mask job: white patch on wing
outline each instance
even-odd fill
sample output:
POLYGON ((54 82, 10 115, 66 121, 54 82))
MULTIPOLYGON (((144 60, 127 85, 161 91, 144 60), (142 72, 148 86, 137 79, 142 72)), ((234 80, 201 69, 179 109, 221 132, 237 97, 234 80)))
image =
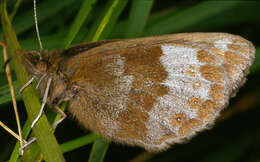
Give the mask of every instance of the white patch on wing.
POLYGON ((109 62, 106 66, 105 70, 106 70, 107 73, 113 75, 117 76, 121 76, 123 74, 124 70, 125 61, 124 57, 122 57, 119 55, 109 55, 111 56, 107 56, 103 59, 109 62))
POLYGON ((190 47, 184 47, 169 45, 162 45, 161 47, 164 55, 162 59, 161 57, 161 61, 163 61, 163 63, 164 67, 168 69, 179 64, 199 64, 199 62, 197 59, 197 53, 198 49, 190 47))
POLYGON ((220 50, 224 52, 229 51, 229 47, 228 49, 227 44, 232 44, 232 41, 226 38, 222 39, 221 39, 214 42, 214 46, 220 50))
POLYGON ((114 81, 114 86, 109 88, 104 93, 111 99, 107 102, 108 106, 107 111, 109 111, 111 115, 108 119, 106 116, 106 123, 103 123, 103 126, 112 129, 106 130, 108 135, 109 134, 113 134, 115 130, 119 129, 117 123, 113 120, 118 118, 119 114, 122 112, 127 110, 127 104, 129 99, 128 95, 132 87, 132 83, 134 79, 134 75, 126 75, 124 74, 125 70, 125 58, 120 56, 121 55, 110 55, 103 59, 107 62, 108 62, 105 68, 105 72, 109 74, 114 76, 113 83, 114 81), (110 124, 113 123, 114 125, 110 124))
POLYGON ((160 139, 165 132, 161 129, 158 129, 158 125, 156 128, 156 124, 161 123, 160 125, 170 130, 176 134, 178 134, 178 128, 172 126, 172 119, 174 114, 184 114, 188 119, 199 118, 196 110, 191 110, 188 104, 187 106, 187 101, 193 97, 199 97, 203 101, 211 97, 209 95, 210 85, 211 83, 200 76, 199 69, 195 76, 189 76, 186 72, 192 64, 194 66, 199 67, 204 64, 197 60, 197 54, 198 48, 186 47, 182 47, 171 45, 162 45, 163 56, 161 56, 160 61, 168 73, 167 79, 160 84, 167 86, 169 89, 169 94, 165 95, 161 97, 157 98, 157 102, 153 106, 149 113, 150 117, 148 121, 149 125, 146 125, 150 133, 146 134, 156 134, 158 137, 152 137, 160 139), (192 86, 195 81, 201 81, 201 87, 195 91, 192 86), (169 112, 167 113, 160 113, 162 112, 169 112))

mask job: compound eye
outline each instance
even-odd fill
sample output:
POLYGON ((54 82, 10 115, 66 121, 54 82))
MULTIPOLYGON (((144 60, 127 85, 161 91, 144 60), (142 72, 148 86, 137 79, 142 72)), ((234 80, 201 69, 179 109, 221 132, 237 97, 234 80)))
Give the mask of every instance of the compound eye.
POLYGON ((47 70, 47 65, 45 61, 40 61, 36 63, 36 67, 39 71, 44 72, 47 70))

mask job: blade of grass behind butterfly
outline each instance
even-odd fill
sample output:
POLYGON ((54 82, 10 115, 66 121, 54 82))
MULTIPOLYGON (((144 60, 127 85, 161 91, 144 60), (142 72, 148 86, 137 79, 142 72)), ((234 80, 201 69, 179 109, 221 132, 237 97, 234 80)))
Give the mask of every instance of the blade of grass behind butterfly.
MULTIPOLYGON (((16 142, 15 146, 9 160, 9 162, 16 162, 19 157, 19 151, 20 145, 19 141, 17 142, 16 142)), ((22 131, 23 139, 26 139, 28 136, 31 130, 30 125, 30 124, 29 120, 26 120, 25 125, 24 123, 22 131)))
MULTIPOLYGON (((26 161, 30 162, 33 161, 42 160, 43 158, 38 145, 35 141, 33 144, 32 142, 32 144, 28 146, 27 150, 22 158, 22 161, 26 161)), ((59 113, 58 115, 50 111, 47 111, 46 116, 47 116, 50 123, 54 123, 54 122, 59 120, 61 117, 61 116, 59 113)), ((60 109, 64 111, 65 107, 67 106, 68 102, 63 102, 60 107, 60 109)), ((56 125, 53 129, 52 127, 53 132, 55 131, 57 126, 56 125)), ((36 136, 32 133, 31 136, 32 137, 36 136)), ((61 146, 60 148, 62 149, 61 146)), ((64 153, 63 150, 62 152, 64 153)))
MULTIPOLYGON (((6 84, 0 87, 0 105, 3 104, 4 104, 11 101, 11 96, 9 90, 10 92, 8 85, 9 84, 6 84)), ((18 82, 17 80, 13 82, 14 87, 15 91, 16 100, 21 100, 21 96, 18 94, 19 88, 18 82)))
MULTIPOLYGON (((65 7, 70 5, 75 1, 73 0, 65 0, 67 1, 61 0, 54 0, 56 1, 50 0, 45 0, 37 6, 38 18, 38 23, 40 23, 46 19, 52 16, 61 10, 65 7)), ((15 21, 17 22, 14 24, 14 28, 18 35, 19 34, 27 30, 34 26, 34 17, 32 16, 33 12, 33 7, 31 7, 31 9, 24 13, 17 16, 15 21)), ((33 3, 32 4, 33 6, 33 3)))
MULTIPOLYGON (((50 126, 44 113, 38 121, 33 130, 37 138, 37 142, 39 145, 46 161, 64 161, 64 159, 58 144, 54 136, 51 132, 50 126)), ((19 44, 10 22, 6 10, 6 0, 1 0, 1 19, 3 30, 5 34, 6 42, 8 50, 12 56, 17 56, 17 53, 22 50, 19 44)), ((25 90, 22 95, 28 114, 29 120, 32 121, 35 119, 38 114, 40 107, 40 103, 37 97, 36 93, 32 87, 33 86, 28 86, 25 90)), ((18 56, 13 58, 14 67, 18 80, 21 85, 25 84, 29 78, 29 77, 25 69, 21 63, 21 57, 18 56)))
POLYGON ((88 161, 91 162, 101 162, 105 159, 104 158, 109 146, 109 142, 105 139, 98 139, 100 140, 95 140, 97 141, 93 144, 90 156, 88 161))
POLYGON ((99 140, 97 139, 102 139, 103 137, 99 135, 93 134, 88 134, 88 135, 81 137, 78 138, 67 142, 63 143, 60 145, 63 153, 65 153, 81 147, 93 142, 94 141, 99 140))
POLYGON ((125 7, 128 1, 129 0, 109 0, 105 8, 106 8, 95 23, 90 30, 90 31, 87 36, 84 40, 84 42, 92 41, 92 42, 103 39, 107 38, 107 37, 110 33, 114 25, 121 13, 125 7))
POLYGON ((10 19, 12 22, 12 20, 17 12, 19 8, 22 1, 23 0, 17 0, 15 4, 14 5, 13 9, 10 15, 10 19))
POLYGON ((147 28, 144 33, 145 36, 156 35, 182 31, 188 27, 189 27, 197 23, 203 22, 204 21, 210 17, 211 17, 217 14, 235 7, 241 4, 241 2, 237 1, 230 1, 226 2, 220 1, 221 2, 213 1, 204 1, 200 3, 189 8, 180 10, 176 12, 175 10, 166 14, 162 16, 160 16, 150 20, 147 25, 147 28))
POLYGON ((141 36, 142 33, 147 21, 149 15, 153 5, 154 0, 133 0, 131 6, 132 4, 131 8, 127 24, 126 26, 125 35, 126 38, 133 38, 141 36))
POLYGON ((96 0, 85 0, 78 13, 71 27, 69 32, 68 33, 64 42, 63 41, 64 45, 62 45, 66 48, 68 48, 71 43, 75 37, 79 30, 82 25, 86 19, 86 18, 91 10, 93 5, 96 3, 96 0))
MULTIPOLYGON (((42 158, 41 154, 38 144, 35 142, 33 143, 28 146, 28 150, 27 150, 22 158, 22 161, 29 161, 27 162, 41 160, 43 157, 42 158)), ((59 120, 61 117, 61 116, 59 113, 58 115, 49 111, 49 112, 46 113, 46 117, 47 116, 50 123, 54 123, 54 122, 59 120)), ((63 109, 63 112, 66 106, 67 106, 68 102, 63 102, 60 107, 62 111, 63 109)), ((55 131, 57 126, 56 125, 53 129, 52 127, 53 132, 55 131)), ((32 133, 31 136, 32 137, 36 136, 32 133)))

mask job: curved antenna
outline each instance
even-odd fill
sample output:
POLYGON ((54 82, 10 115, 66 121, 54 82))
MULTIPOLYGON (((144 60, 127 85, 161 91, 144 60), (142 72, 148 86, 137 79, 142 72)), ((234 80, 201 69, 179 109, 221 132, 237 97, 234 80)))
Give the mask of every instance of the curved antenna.
POLYGON ((44 50, 43 49, 42 42, 41 41, 39 32, 38 23, 37 17, 36 4, 36 0, 33 0, 34 4, 34 14, 35 26, 37 35, 38 43, 39 41, 40 51, 44 50))

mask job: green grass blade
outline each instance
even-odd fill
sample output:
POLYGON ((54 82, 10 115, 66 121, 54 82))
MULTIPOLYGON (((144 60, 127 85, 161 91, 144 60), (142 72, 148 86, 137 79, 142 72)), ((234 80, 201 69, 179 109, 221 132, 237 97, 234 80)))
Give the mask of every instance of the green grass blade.
POLYGON ((62 144, 61 145, 62 152, 65 153, 73 150, 86 145, 93 142, 98 139, 103 138, 99 135, 93 134, 89 134, 87 135, 82 137, 66 142, 62 144))
POLYGON ((92 8, 92 7, 96 2, 96 0, 85 0, 76 17, 76 18, 73 23, 71 28, 70 29, 64 42, 64 45, 62 45, 66 48, 68 48, 71 43, 75 37, 79 30, 82 25, 86 19, 88 15, 92 8))
POLYGON ((236 0, 232 1, 218 1, 220 2, 214 1, 204 1, 192 7, 178 11, 173 10, 173 11, 163 16, 158 17, 149 22, 147 26, 147 30, 145 31, 144 35, 157 35, 174 32, 178 32, 183 31, 183 29, 193 25, 199 22, 202 22, 211 17, 212 18, 217 14, 235 7, 239 5, 241 5, 241 1, 237 1, 236 0))
POLYGON ((90 30, 90 32, 86 38, 85 38, 84 42, 91 41, 96 41, 101 39, 105 39, 110 32, 118 18, 121 13, 126 5, 128 1, 129 0, 110 0, 108 3, 106 8, 99 19, 98 19, 90 30))
POLYGON ((23 0, 17 0, 10 15, 10 20, 12 21, 15 16, 15 15, 17 12, 19 8, 22 1, 23 0))
MULTIPOLYGON (((20 143, 21 142, 17 141, 12 153, 10 157, 9 162, 15 162, 17 161, 19 157, 19 153, 20 143)), ((23 139, 26 139, 28 136, 31 130, 29 119, 28 121, 27 119, 23 127, 22 132, 23 139)))
MULTIPOLYGON (((11 97, 9 87, 9 85, 7 84, 0 87, 0 104, 3 104, 11 101, 12 100, 11 97)), ((21 100, 21 97, 18 92, 19 92, 19 87, 18 82, 17 80, 13 82, 14 89, 15 93, 16 100, 21 100)))
MULTIPOLYGON (((70 5, 74 2, 73 0, 69 0, 63 1, 65 0, 54 0, 56 1, 50 0, 45 0, 37 6, 38 19, 38 23, 40 23, 50 17, 51 17, 60 11, 65 7, 70 5)), ((15 27, 14 25, 15 30, 18 34, 21 32, 23 32, 34 26, 34 19, 32 15, 33 11, 33 8, 30 9, 32 10, 27 10, 29 11, 24 14, 26 15, 21 14, 15 23, 15 27)))
MULTIPOLYGON (((55 14, 61 10, 65 7, 69 5, 75 1, 73 0, 65 0, 67 1, 61 0, 54 0, 56 1, 50 0, 46 0, 39 4, 37 8, 38 16, 38 23, 40 23, 49 17, 53 16, 55 14)), ((16 32, 17 35, 29 29, 34 26, 33 8, 31 8, 31 9, 24 13, 16 16, 15 20, 14 21, 14 28, 16 32)), ((2 33, 0 33, 0 36, 2 36, 2 33)))
POLYGON ((98 139, 100 140, 95 140, 97 141, 93 144, 91 152, 89 159, 89 162, 101 162, 105 159, 104 158, 109 146, 109 142, 105 139, 98 139))
POLYGON ((146 24, 147 20, 153 5, 154 0, 133 0, 130 12, 130 16, 129 16, 126 28, 125 35, 126 38, 132 38, 140 36, 142 33, 146 24))

